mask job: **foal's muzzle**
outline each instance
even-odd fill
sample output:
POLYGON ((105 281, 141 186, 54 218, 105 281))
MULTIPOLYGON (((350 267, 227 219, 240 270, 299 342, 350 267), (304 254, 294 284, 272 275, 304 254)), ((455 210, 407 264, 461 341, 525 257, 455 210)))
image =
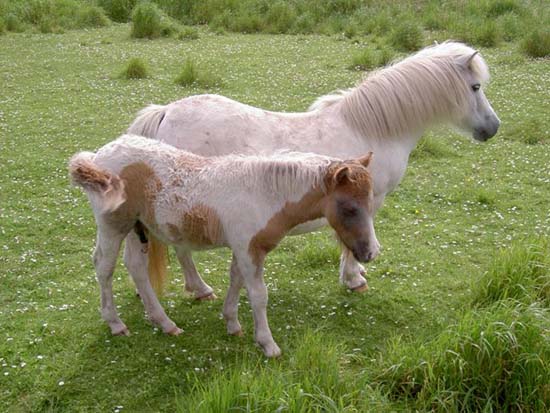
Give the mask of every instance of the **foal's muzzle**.
POLYGON ((369 248, 367 243, 363 242, 357 242, 355 246, 352 250, 353 256, 357 261, 365 263, 371 261, 375 259, 379 252, 378 248, 369 248))

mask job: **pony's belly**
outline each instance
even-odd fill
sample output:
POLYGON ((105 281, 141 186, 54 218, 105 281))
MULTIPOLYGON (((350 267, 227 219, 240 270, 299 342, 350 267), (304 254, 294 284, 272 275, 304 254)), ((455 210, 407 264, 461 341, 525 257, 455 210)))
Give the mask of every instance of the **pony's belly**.
POLYGON ((315 231, 328 225, 326 218, 320 218, 315 220, 314 220, 303 223, 296 226, 289 231, 288 235, 298 235, 315 231))

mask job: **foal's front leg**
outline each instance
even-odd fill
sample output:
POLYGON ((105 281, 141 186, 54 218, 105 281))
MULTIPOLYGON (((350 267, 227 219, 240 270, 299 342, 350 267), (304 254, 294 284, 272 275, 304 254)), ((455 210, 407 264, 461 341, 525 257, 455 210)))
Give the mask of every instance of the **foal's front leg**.
POLYGON ((258 257, 254 263, 245 248, 242 252, 234 252, 238 266, 247 289, 249 299, 253 312, 255 331, 255 339, 262 349, 267 357, 277 357, 281 355, 281 350, 275 342, 269 327, 266 313, 268 300, 267 289, 264 282, 263 275, 263 267, 264 257, 258 257))
POLYGON ((340 259, 340 282, 352 291, 361 292, 368 290, 368 286, 366 278, 364 276, 366 273, 364 266, 359 263, 354 257, 352 252, 344 246, 342 246, 342 251, 340 259))
POLYGON ((117 231, 106 226, 98 225, 97 240, 93 256, 93 260, 96 270, 97 279, 100 286, 101 302, 101 310, 102 318, 106 321, 110 328, 113 335, 130 335, 129 330, 119 317, 114 302, 112 288, 112 278, 117 258, 124 235, 117 231))
POLYGON ((230 284, 224 304, 223 311, 223 315, 226 322, 227 332, 231 335, 242 336, 243 334, 241 326, 238 319, 238 312, 239 294, 244 282, 242 275, 238 267, 235 255, 233 254, 230 271, 230 284))
POLYGON ((125 264, 136 286, 150 320, 161 327, 166 334, 173 335, 179 335, 182 331, 166 314, 159 301, 150 283, 148 271, 148 255, 141 250, 142 244, 136 234, 129 234, 126 239, 126 247, 124 257, 125 264))

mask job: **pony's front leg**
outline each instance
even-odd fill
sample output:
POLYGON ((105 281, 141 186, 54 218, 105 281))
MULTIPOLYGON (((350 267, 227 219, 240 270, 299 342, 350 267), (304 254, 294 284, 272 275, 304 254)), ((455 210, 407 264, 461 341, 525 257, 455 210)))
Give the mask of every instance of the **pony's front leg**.
POLYGON ((235 255, 233 254, 230 271, 230 284, 224 304, 223 315, 226 322, 227 332, 231 335, 242 336, 243 334, 241 326, 238 319, 238 312, 239 294, 244 282, 242 275, 239 270, 235 255))
POLYGON ((237 261, 238 267, 244 280, 253 313, 255 329, 255 340, 260 345, 266 357, 277 357, 281 355, 281 350, 275 342, 269 327, 267 317, 267 305, 268 299, 267 290, 263 278, 263 265, 264 257, 259 257, 253 262, 249 254, 245 252, 238 252, 234 251, 237 261))
POLYGON ((185 290, 194 295, 197 300, 213 300, 217 298, 213 290, 200 276, 194 264, 191 253, 188 249, 176 247, 176 254, 182 268, 185 279, 185 290))
POLYGON ((366 278, 364 276, 366 273, 364 266, 359 263, 354 257, 352 252, 344 246, 342 248, 342 253, 340 259, 340 282, 352 291, 361 292, 368 290, 368 286, 366 278))
POLYGON ((112 278, 117 258, 124 235, 117 231, 109 228, 98 225, 98 229, 96 245, 93 256, 93 260, 96 271, 96 276, 100 286, 101 304, 101 310, 102 318, 106 321, 110 328, 113 335, 130 335, 129 330, 119 317, 114 303, 112 288, 112 278))
POLYGON ((159 301, 150 283, 148 271, 148 256, 142 250, 142 244, 136 234, 129 234, 126 239, 126 247, 124 257, 125 264, 137 288, 138 293, 142 300, 149 318, 152 322, 160 326, 166 334, 173 335, 180 335, 182 331, 166 314, 159 301))

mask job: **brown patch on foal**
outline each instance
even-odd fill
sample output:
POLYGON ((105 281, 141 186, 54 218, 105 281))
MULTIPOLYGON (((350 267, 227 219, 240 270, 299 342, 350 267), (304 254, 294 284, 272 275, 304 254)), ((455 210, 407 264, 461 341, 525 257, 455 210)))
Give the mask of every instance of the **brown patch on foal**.
POLYGON ((154 224, 154 204, 158 192, 162 190, 162 184, 160 180, 156 175, 153 169, 143 162, 138 162, 125 166, 119 174, 125 185, 126 201, 115 211, 111 215, 111 221, 115 224, 123 225, 129 223, 133 225, 138 218, 148 225, 154 224))
POLYGON ((223 244, 224 237, 222 224, 215 210, 203 204, 199 204, 186 211, 182 215, 180 226, 169 225, 168 230, 171 236, 180 241, 185 240, 196 246, 200 247, 219 246, 223 244))
POLYGON ((288 231, 297 225, 308 221, 320 218, 323 216, 321 201, 326 195, 320 188, 314 188, 307 193, 297 202, 287 202, 282 209, 272 216, 264 228, 255 235, 251 240, 249 244, 249 253, 255 265, 261 265, 266 254, 275 248, 288 231))

